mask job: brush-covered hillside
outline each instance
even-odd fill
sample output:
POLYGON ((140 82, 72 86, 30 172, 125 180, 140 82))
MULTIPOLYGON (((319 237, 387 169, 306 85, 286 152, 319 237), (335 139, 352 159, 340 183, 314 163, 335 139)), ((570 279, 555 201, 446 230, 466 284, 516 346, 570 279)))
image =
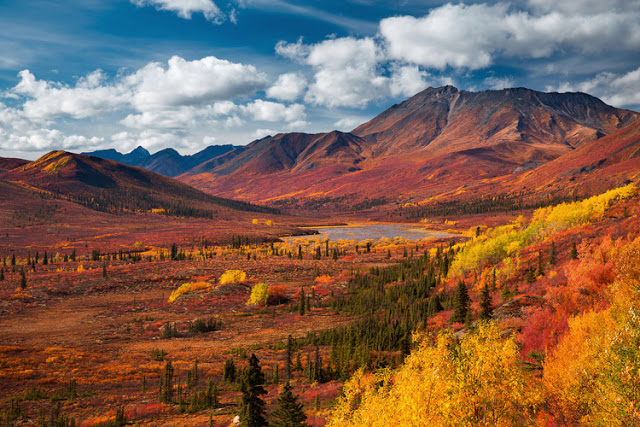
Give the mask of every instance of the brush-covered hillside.
MULTIPOLYGON (((202 164, 180 176, 180 180, 212 193, 253 201, 292 202, 310 198, 338 198, 347 195, 351 201, 387 197, 389 202, 426 202, 431 197, 454 193, 466 186, 501 178, 514 181, 527 171, 561 158, 603 137, 617 132, 636 121, 638 113, 611 107, 598 99, 583 93, 544 93, 522 88, 477 92, 460 91, 453 86, 430 88, 391 108, 350 132, 335 131, 324 134, 281 134, 255 141, 202 164)), ((507 188, 500 186, 491 194, 508 192, 507 188)))

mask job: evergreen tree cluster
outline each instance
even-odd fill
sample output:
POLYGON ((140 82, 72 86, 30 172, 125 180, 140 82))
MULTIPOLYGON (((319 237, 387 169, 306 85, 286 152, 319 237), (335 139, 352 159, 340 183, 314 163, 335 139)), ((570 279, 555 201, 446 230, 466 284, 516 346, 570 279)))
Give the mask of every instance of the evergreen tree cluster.
POLYGON ((407 206, 402 206, 396 209, 393 214, 400 217, 413 220, 428 217, 443 217, 460 215, 477 214, 496 212, 510 212, 519 211, 527 209, 536 209, 547 206, 551 206, 566 202, 573 202, 578 200, 582 197, 574 196, 563 196, 559 195, 544 197, 534 193, 528 193, 520 192, 519 194, 509 195, 484 196, 467 200, 461 200, 439 201, 429 205, 407 206))

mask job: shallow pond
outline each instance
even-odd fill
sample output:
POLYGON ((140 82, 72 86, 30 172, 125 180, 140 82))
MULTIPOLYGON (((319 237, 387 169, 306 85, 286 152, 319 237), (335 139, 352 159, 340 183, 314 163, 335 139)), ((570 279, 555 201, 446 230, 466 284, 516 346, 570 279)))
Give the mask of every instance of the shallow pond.
POLYGON ((419 225, 411 224, 352 224, 345 226, 321 227, 313 227, 314 230, 318 230, 321 234, 302 236, 293 236, 284 238, 284 240, 290 243, 294 240, 313 240, 329 238, 330 241, 345 240, 355 240, 359 241, 371 239, 376 240, 383 238, 393 239, 399 237, 408 240, 421 240, 427 238, 435 238, 450 237, 454 235, 443 231, 427 230, 419 225))

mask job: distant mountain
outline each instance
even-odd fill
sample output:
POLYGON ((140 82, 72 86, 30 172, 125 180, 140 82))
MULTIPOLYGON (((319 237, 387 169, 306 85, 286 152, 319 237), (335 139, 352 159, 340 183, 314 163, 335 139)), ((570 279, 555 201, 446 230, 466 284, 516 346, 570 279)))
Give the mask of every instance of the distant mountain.
POLYGON ((119 162, 128 165, 141 167, 160 174, 171 177, 175 177, 200 164, 232 150, 238 147, 231 145, 217 145, 209 146, 196 154, 182 156, 175 150, 170 148, 162 150, 152 155, 149 151, 140 146, 129 153, 123 154, 113 149, 100 150, 82 153, 86 155, 90 155, 119 162))
POLYGON ((26 162, 10 170, 0 171, 0 179, 12 185, 17 184, 26 188, 46 193, 53 197, 69 200, 98 211, 113 213, 142 212, 167 214, 177 216, 215 218, 222 214, 236 211, 276 213, 271 209, 209 195, 181 182, 144 169, 93 156, 75 154, 62 151, 53 151, 32 162, 26 162))
POLYGON ((122 154, 114 149, 97 150, 97 151, 81 153, 87 155, 91 155, 105 159, 112 160, 129 165, 133 166, 137 166, 139 162, 143 161, 150 157, 151 155, 148 150, 140 146, 137 147, 137 148, 126 154, 122 154))
POLYGON ((519 174, 565 155, 588 143, 613 133, 636 121, 640 113, 611 107, 600 100, 584 93, 544 93, 522 88, 477 92, 460 91, 451 85, 439 88, 428 88, 409 99, 388 109, 370 121, 347 133, 335 131, 324 134, 281 134, 255 141, 202 164, 181 175, 177 178, 210 193, 252 201, 270 201, 297 197, 357 198, 385 197, 402 202, 420 202, 447 192, 464 192, 463 187, 478 181, 519 174))

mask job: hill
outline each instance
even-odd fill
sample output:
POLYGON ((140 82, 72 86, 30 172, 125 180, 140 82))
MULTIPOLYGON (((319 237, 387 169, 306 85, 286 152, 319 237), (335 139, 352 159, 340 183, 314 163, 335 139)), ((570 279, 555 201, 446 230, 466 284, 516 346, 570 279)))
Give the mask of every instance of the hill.
POLYGON ((232 150, 237 147, 231 145, 217 145, 210 146, 192 155, 181 155, 175 150, 170 148, 159 151, 151 155, 149 151, 140 146, 129 153, 123 154, 113 149, 99 150, 91 152, 86 152, 81 154, 91 155, 105 159, 112 160, 132 166, 140 167, 166 176, 173 177, 177 176, 198 165, 232 150))
POLYGON ((41 197, 66 199, 98 211, 110 213, 141 212, 151 212, 177 216, 213 218, 224 212, 235 211, 275 213, 274 210, 245 203, 213 196, 202 192, 176 180, 139 168, 92 156, 81 155, 60 151, 53 151, 35 161, 26 163, 0 174, 0 179, 19 184, 29 189, 38 191, 41 197))
POLYGON ((347 133, 335 131, 324 134, 281 134, 255 141, 192 169, 177 178, 208 192, 253 201, 272 202, 276 200, 298 202, 302 198, 366 200, 385 198, 397 202, 422 202, 438 194, 457 191, 479 181, 508 175, 512 179, 529 170, 558 158, 590 142, 618 131, 636 120, 639 113, 612 107, 598 99, 583 93, 544 93, 522 88, 477 92, 460 91, 453 86, 429 88, 398 105, 393 106, 370 121, 347 133))

